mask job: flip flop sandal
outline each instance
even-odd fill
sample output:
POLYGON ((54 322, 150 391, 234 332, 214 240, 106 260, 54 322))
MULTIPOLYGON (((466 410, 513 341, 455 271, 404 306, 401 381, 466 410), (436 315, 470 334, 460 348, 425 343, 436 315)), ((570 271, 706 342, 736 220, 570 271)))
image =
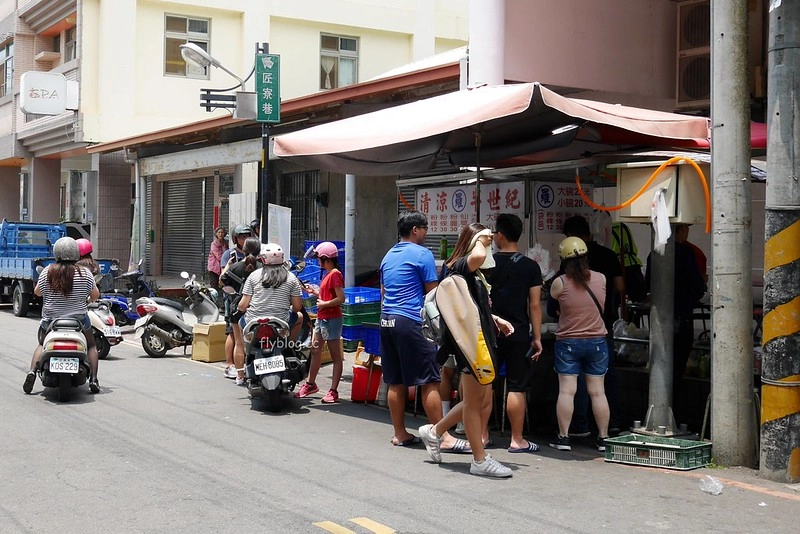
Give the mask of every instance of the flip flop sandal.
POLYGON ((527 447, 517 448, 508 448, 508 453, 528 453, 528 452, 532 453, 540 451, 540 447, 534 443, 529 441, 527 447))
POLYGON ((392 440, 392 445, 399 447, 409 447, 417 445, 422 444, 422 440, 416 436, 412 436, 414 437, 408 439, 404 441, 400 441, 396 442, 392 440))
POLYGON ((458 438, 451 447, 446 448, 441 446, 440 451, 445 453, 466 454, 471 454, 472 450, 468 442, 464 439, 458 438))

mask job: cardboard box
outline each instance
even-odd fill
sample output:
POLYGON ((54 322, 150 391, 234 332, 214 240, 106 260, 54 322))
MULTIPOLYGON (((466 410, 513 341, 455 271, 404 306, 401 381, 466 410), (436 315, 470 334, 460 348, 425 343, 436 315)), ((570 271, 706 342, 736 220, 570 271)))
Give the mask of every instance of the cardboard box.
MULTIPOLYGON (((324 364, 332 362, 332 360, 329 349, 327 343, 324 343, 321 353, 321 364, 324 364)), ((340 338, 339 342, 341 346, 342 344, 342 340, 340 338)))
POLYGON ((225 322, 218 322, 209 324, 200 323, 194 324, 193 331, 192 359, 209 363, 225 361, 225 322))

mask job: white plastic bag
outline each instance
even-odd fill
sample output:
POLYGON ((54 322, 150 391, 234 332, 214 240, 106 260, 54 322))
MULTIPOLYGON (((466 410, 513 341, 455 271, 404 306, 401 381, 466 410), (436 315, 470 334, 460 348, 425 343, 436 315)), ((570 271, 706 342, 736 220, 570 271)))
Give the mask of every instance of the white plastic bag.
POLYGON ((549 280, 555 273, 550 264, 550 255, 549 251, 542 247, 540 243, 537 243, 526 252, 526 256, 534 261, 539 265, 542 275, 543 280, 549 280))
POLYGON ((654 239, 654 250, 663 256, 666 244, 671 234, 670 222, 666 207, 666 201, 664 195, 664 189, 658 189, 655 194, 651 206, 651 220, 655 234, 654 239))
POLYGON ((699 485, 700 489, 704 492, 712 495, 717 496, 721 494, 723 489, 723 485, 720 480, 710 475, 707 475, 700 480, 699 485))
POLYGON ((593 240, 606 247, 610 247, 611 241, 612 220, 609 212, 602 210, 594 210, 591 217, 590 226, 593 240))

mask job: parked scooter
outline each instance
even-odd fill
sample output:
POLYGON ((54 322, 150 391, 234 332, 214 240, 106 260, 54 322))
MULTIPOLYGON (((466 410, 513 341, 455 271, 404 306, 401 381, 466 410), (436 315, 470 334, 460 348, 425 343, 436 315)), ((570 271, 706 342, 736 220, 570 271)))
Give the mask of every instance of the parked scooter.
POLYGON ((60 402, 68 400, 73 387, 78 387, 86 383, 91 371, 87 356, 87 343, 82 331, 82 325, 79 320, 70 318, 60 318, 51 322, 43 342, 43 350, 39 366, 39 374, 41 382, 44 387, 58 388, 57 397, 60 402))
POLYGON ((100 297, 110 301, 110 308, 115 317, 115 321, 118 326, 124 326, 134 323, 141 316, 136 312, 135 303, 136 299, 146 296, 153 297, 153 293, 147 282, 141 266, 143 262, 140 258, 136 269, 119 274, 119 264, 112 264, 111 269, 115 287, 112 292, 103 292, 100 297), (117 289, 116 285, 124 285, 126 289, 117 289))
POLYGON ((136 309, 140 317, 135 323, 135 339, 142 338, 142 346, 146 353, 152 357, 162 357, 169 350, 179 347, 191 346, 193 339, 193 326, 197 323, 215 323, 219 318, 219 310, 216 304, 216 290, 209 288, 197 281, 195 275, 190 276, 185 270, 180 276, 187 280, 183 286, 187 293, 185 305, 169 299, 150 296, 142 297, 136 300, 136 309))
POLYGON ((92 326, 92 330, 95 340, 99 359, 106 359, 110 351, 111 346, 119 344, 123 339, 119 328, 115 323, 115 318, 110 309, 110 302, 106 299, 101 299, 97 301, 89 303, 87 307, 88 314, 92 326))
POLYGON ((308 353, 300 349, 301 342, 290 340, 290 328, 286 322, 275 317, 262 317, 250 321, 243 327, 243 336, 245 343, 245 378, 247 387, 252 399, 265 399, 269 411, 276 412, 281 411, 281 398, 288 395, 308 375, 308 353))

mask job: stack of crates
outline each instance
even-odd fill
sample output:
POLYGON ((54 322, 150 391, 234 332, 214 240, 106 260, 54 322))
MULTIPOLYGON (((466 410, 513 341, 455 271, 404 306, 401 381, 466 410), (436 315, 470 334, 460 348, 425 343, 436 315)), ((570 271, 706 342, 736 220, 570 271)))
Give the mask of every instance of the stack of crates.
POLYGON ((343 330, 344 350, 351 352, 357 350, 359 343, 363 343, 369 337, 373 339, 373 325, 379 324, 381 311, 380 292, 379 288, 352 287, 345 289, 345 301, 342 306, 343 316, 343 330))

